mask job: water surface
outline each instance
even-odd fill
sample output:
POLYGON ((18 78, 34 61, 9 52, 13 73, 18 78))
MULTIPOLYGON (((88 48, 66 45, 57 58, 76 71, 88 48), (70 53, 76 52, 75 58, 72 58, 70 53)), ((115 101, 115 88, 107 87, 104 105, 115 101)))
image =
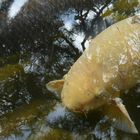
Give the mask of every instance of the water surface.
MULTIPOLYGON (((41 0, 37 2, 34 0, 30 0, 29 3, 24 3, 26 0, 21 0, 23 4, 23 7, 19 6, 20 11, 15 14, 13 19, 9 19, 9 12, 12 12, 12 4, 16 4, 11 0, 9 4, 6 0, 0 3, 0 14, 6 16, 0 16, 1 19, 0 24, 0 99, 0 139, 3 140, 60 140, 113 140, 140 140, 140 134, 136 135, 125 133, 115 129, 108 123, 107 118, 101 115, 98 111, 88 115, 88 116, 77 115, 69 111, 63 107, 60 100, 53 94, 46 90, 45 84, 50 80, 62 78, 65 73, 69 70, 71 66, 82 53, 85 48, 88 47, 89 40, 94 37, 103 30, 112 24, 133 15, 139 14, 139 2, 136 0, 132 1, 126 0, 117 0, 105 2, 101 0, 94 5, 92 1, 86 2, 81 0, 69 1, 57 0, 52 2, 41 0)), ((139 132, 140 132, 140 86, 137 85, 122 97, 127 109, 139 132)))

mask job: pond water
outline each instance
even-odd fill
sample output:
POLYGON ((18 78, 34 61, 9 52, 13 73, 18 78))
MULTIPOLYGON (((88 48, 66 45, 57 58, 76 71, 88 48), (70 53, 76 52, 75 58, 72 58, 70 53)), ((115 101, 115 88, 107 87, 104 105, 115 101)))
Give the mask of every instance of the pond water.
MULTIPOLYGON (((21 0, 22 2, 15 5, 17 0, 3 0, 0 4, 0 140, 101 140, 140 140, 140 134, 135 135, 126 133, 118 130, 111 126, 105 117, 101 115, 98 111, 92 113, 87 116, 78 115, 71 112, 62 106, 61 102, 56 95, 47 91, 45 84, 50 80, 62 78, 67 72, 71 66, 82 53, 84 49, 88 47, 89 41, 106 28, 114 23, 131 16, 140 14, 140 4, 138 0, 106 0, 108 1, 100 0, 95 1, 89 0, 88 2, 83 0, 52 0, 51 2, 48 0, 21 0)), ((127 109, 139 132, 140 132, 140 85, 137 85, 121 97, 127 109)))

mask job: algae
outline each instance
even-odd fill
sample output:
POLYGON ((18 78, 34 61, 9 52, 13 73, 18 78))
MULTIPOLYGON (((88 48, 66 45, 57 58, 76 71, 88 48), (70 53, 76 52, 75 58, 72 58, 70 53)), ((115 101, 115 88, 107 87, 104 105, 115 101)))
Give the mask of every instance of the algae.
POLYGON ((17 52, 16 54, 8 56, 2 57, 0 57, 0 67, 1 67, 7 64, 18 64, 20 57, 20 56, 17 52))
POLYGON ((25 73, 24 72, 23 67, 21 65, 17 64, 12 65, 11 63, 11 65, 9 64, 6 65, 0 68, 0 81, 6 80, 10 78, 10 77, 13 78, 15 77, 16 79, 17 75, 25 73))

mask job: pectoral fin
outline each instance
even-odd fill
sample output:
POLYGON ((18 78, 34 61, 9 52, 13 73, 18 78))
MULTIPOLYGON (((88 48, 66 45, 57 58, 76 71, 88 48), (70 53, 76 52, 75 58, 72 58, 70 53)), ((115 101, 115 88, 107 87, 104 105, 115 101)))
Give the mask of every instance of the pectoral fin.
POLYGON ((64 83, 64 79, 60 80, 58 80, 50 81, 50 82, 46 84, 46 87, 49 91, 57 93, 61 93, 64 83))
POLYGON ((134 124, 134 123, 131 119, 124 105, 123 105, 121 100, 117 100, 120 98, 116 98, 116 99, 111 100, 109 104, 105 105, 104 110, 104 112, 108 117, 111 121, 114 127, 115 127, 123 131, 130 133, 136 133, 134 134, 138 133, 138 131, 134 124))

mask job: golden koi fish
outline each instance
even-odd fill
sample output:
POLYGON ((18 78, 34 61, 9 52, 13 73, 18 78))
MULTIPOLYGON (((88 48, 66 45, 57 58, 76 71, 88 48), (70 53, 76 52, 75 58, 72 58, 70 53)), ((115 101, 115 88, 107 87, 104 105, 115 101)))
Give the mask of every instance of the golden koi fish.
POLYGON ((90 46, 85 50, 80 58, 76 61, 67 74, 62 80, 57 80, 49 82, 46 86, 47 86, 48 90, 53 91, 61 92, 61 97, 63 105, 72 111, 77 112, 83 112, 85 113, 97 109, 102 108, 103 113, 111 120, 113 125, 117 128, 126 132, 133 133, 138 133, 138 132, 125 107, 120 99, 120 94, 121 94, 133 87, 138 83, 140 83, 140 16, 135 16, 130 18, 123 20, 113 25, 108 28, 91 40, 90 46))

